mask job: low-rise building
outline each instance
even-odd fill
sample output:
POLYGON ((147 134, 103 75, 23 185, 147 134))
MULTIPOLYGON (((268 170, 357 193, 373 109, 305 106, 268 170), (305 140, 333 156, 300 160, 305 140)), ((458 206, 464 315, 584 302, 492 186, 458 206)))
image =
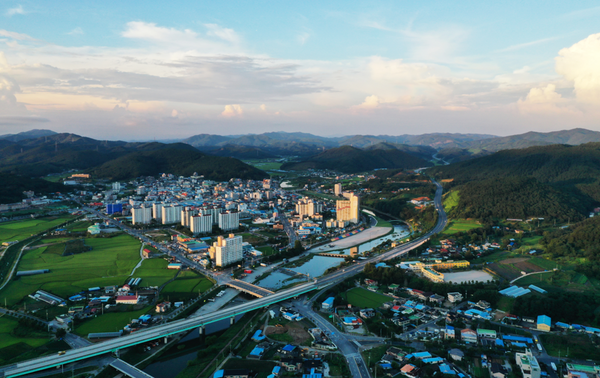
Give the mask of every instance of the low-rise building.
POLYGON ((525 353, 516 353, 515 356, 516 362, 520 369, 524 378, 540 378, 541 374, 541 369, 539 364, 536 358, 532 354, 530 349, 526 349, 525 353))
POLYGON ((541 331, 549 332, 551 329, 551 319, 549 316, 543 315, 539 315, 537 318, 537 329, 541 331))

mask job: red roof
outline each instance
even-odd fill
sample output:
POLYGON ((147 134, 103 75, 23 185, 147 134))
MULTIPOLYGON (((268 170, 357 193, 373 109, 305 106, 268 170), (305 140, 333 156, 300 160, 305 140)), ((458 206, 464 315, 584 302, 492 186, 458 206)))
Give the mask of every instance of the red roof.
POLYGON ((136 300, 136 301, 138 300, 138 296, 136 295, 133 295, 129 296, 117 296, 116 299, 117 301, 121 301, 136 300))

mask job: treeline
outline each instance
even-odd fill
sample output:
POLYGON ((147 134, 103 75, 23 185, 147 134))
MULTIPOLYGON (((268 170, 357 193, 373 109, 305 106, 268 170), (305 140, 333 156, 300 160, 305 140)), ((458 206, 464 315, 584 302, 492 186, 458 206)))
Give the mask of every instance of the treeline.
POLYGON ((570 195, 562 190, 556 189, 548 184, 541 183, 536 178, 518 177, 509 177, 501 179, 490 179, 468 183, 459 187, 459 202, 450 212, 450 216, 458 218, 475 218, 485 222, 491 222, 495 219, 517 218, 523 219, 533 216, 575 221, 583 219, 585 213, 595 204, 590 200, 580 196, 570 195))
POLYGON ((33 179, 28 177, 20 176, 8 173, 0 172, 0 181, 3 185, 0 185, 0 203, 5 204, 19 202, 26 197, 22 192, 31 190, 38 194, 40 193, 44 194, 48 193, 64 191, 65 189, 64 185, 47 181, 42 179, 33 179))
POLYGON ((546 232, 540 242, 546 247, 546 252, 551 254, 554 259, 565 258, 571 260, 581 258, 585 258, 585 262, 581 263, 575 265, 575 270, 589 277, 600 278, 600 217, 595 217, 578 223, 566 229, 559 229, 546 232))
POLYGON ((597 295, 569 292, 551 292, 543 296, 531 295, 519 297, 515 300, 511 313, 521 316, 530 316, 534 317, 543 314, 551 317, 553 321, 560 321, 570 323, 600 324, 600 314, 595 311, 600 304, 600 299, 597 295))

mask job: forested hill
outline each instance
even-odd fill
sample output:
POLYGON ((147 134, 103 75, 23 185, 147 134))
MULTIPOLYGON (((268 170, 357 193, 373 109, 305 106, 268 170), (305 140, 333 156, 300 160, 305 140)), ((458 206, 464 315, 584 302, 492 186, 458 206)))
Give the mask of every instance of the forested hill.
POLYGON ((107 162, 96 168, 89 170, 94 177, 121 180, 141 176, 155 176, 162 172, 167 172, 184 176, 190 176, 195 172, 212 180, 225 181, 232 178, 251 179, 261 179, 270 177, 267 173, 233 158, 207 155, 200 152, 186 144, 172 144, 160 149, 151 151, 137 151, 107 162))
POLYGON ((22 192, 31 190, 37 193, 41 193, 60 192, 65 190, 65 186, 61 184, 50 182, 43 179, 34 179, 27 177, 18 176, 13 174, 0 172, 0 181, 3 185, 0 185, 0 204, 19 202, 26 197, 22 192))
POLYGON ((410 154, 393 147, 386 149, 380 148, 367 150, 363 150, 349 146, 335 147, 315 156, 299 162, 292 162, 282 165, 281 170, 290 170, 324 169, 340 171, 346 173, 353 173, 367 171, 382 168, 394 168, 411 169, 430 166, 431 163, 419 157, 410 154))
POLYGON ((491 218, 522 218, 530 216, 549 216, 565 219, 582 219, 592 207, 600 203, 600 143, 590 143, 577 146, 561 145, 541 146, 518 150, 506 150, 487 156, 446 166, 432 168, 428 171, 439 179, 454 179, 446 186, 459 192, 459 203, 451 210, 451 215, 484 219, 491 218))
POLYGON ((72 134, 54 134, 37 138, 11 142, 0 143, 0 171, 28 177, 37 177, 73 169, 91 172, 102 177, 120 179, 134 178, 140 175, 155 175, 161 172, 166 172, 185 175, 197 172, 208 178, 217 180, 234 178, 259 179, 266 177, 266 173, 235 159, 216 156, 208 156, 189 145, 181 143, 167 144, 154 142, 146 143, 131 143, 120 141, 101 141, 72 134))

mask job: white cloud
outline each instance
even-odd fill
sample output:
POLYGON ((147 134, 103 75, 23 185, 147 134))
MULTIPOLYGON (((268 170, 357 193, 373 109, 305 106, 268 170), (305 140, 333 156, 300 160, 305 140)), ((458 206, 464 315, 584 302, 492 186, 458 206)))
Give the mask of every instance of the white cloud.
POLYGON ((240 105, 238 104, 233 104, 229 105, 226 105, 222 113, 220 114, 224 117, 230 118, 233 117, 238 117, 243 115, 243 111, 240 105))
POLYGON ((378 96, 374 95, 371 95, 366 97, 363 103, 357 106, 357 108, 364 109, 374 109, 378 107, 379 107, 381 101, 380 100, 378 96))
POLYGON ((23 8, 22 5, 18 5, 17 7, 7 9, 7 10, 5 13, 6 16, 10 17, 18 14, 23 15, 26 13, 23 8))
POLYGON ((83 29, 81 27, 77 27, 66 34, 71 35, 83 35, 84 33, 83 29))
POLYGON ((0 29, 0 36, 1 36, 21 41, 38 41, 38 40, 26 34, 8 31, 3 29, 0 29))
POLYGON ((559 55, 556 59, 556 72, 561 75, 567 80, 573 83, 574 91, 578 100, 584 103, 600 105, 600 33, 591 35, 570 47, 560 50, 559 55))
POLYGON ((265 104, 261 104, 260 107, 261 111, 265 112, 267 107, 266 106, 265 104))
POLYGON ((519 110, 523 113, 539 113, 543 114, 554 113, 561 113, 566 112, 571 113, 575 110, 568 106, 565 99, 560 94, 556 92, 556 84, 549 84, 544 87, 531 88, 525 99, 520 99, 517 103, 519 110))
POLYGON ((234 30, 229 28, 222 27, 216 24, 203 24, 208 29, 207 34, 209 36, 217 37, 223 40, 233 43, 239 43, 240 38, 234 30))
POLYGON ((300 45, 304 45, 307 42, 311 35, 307 32, 302 32, 297 36, 297 40, 300 45))
POLYGON ((157 26, 155 23, 149 23, 138 21, 127 22, 127 27, 125 31, 122 32, 122 36, 127 38, 147 40, 157 42, 163 42, 178 43, 194 41, 198 38, 197 33, 189 29, 186 29, 182 31, 174 28, 169 28, 157 26))
POLYGON ((171 113, 171 117, 174 118, 178 118, 179 114, 179 112, 175 109, 173 109, 171 113))

